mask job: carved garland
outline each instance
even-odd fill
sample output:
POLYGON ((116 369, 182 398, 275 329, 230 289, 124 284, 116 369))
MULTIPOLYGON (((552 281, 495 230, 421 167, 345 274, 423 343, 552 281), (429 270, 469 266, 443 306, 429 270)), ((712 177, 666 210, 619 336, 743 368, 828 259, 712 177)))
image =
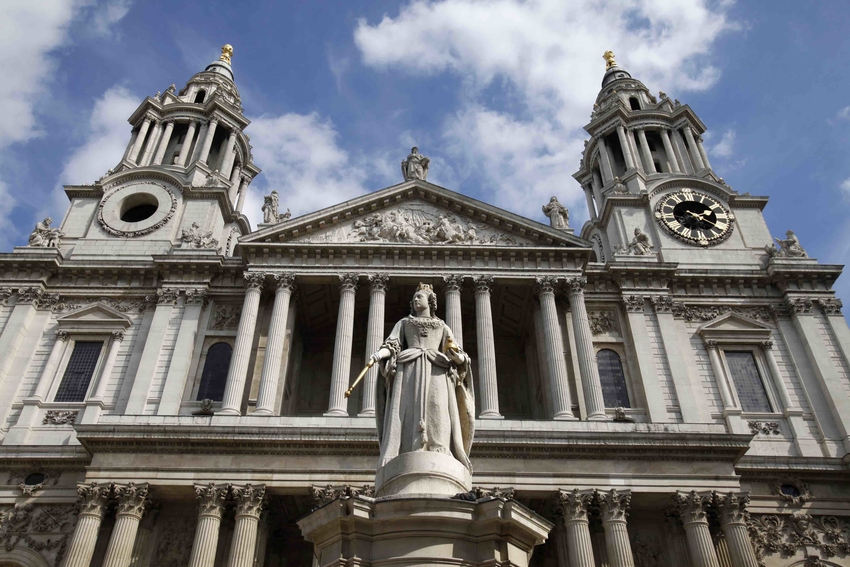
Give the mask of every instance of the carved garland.
POLYGON ((97 210, 97 219, 102 228, 107 232, 114 235, 124 237, 137 237, 152 233, 168 223, 175 213, 177 208, 177 200, 175 195, 165 184, 155 183, 146 180, 120 186, 118 189, 110 193, 103 198, 100 203, 97 210), (133 185, 138 185, 140 184, 149 185, 153 184, 163 189, 169 195, 171 202, 170 210, 165 217, 153 225, 149 227, 135 231, 124 231, 116 229, 110 226, 104 218, 103 213, 104 208, 108 201, 120 193, 124 189, 133 185))
POLYGON ((24 504, 20 503, 3 511, 0 532, 0 538, 6 551, 10 552, 19 545, 24 545, 48 559, 52 552, 52 565, 57 566, 61 565, 66 552, 67 546, 75 523, 73 506, 24 504))
POLYGON ((672 304, 672 312, 675 317, 683 318, 688 321, 710 321, 726 313, 735 313, 758 321, 769 322, 773 319, 771 307, 763 306, 752 307, 722 306, 687 305, 681 302, 674 302, 672 304))
POLYGON ((789 515, 767 515, 751 516, 747 521, 748 531, 760 566, 765 567, 765 556, 779 553, 786 556, 794 555, 803 547, 812 558, 814 550, 828 558, 840 554, 850 554, 850 523, 843 519, 832 516, 823 516, 816 518, 800 512, 789 515))

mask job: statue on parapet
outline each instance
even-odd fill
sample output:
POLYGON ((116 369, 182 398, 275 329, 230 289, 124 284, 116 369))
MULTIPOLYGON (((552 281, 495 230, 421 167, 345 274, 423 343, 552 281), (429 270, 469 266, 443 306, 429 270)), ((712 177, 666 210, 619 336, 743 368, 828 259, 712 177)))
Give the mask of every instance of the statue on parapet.
POLYGON ((401 168, 405 182, 414 179, 427 180, 427 176, 430 163, 430 159, 420 154, 417 147, 413 147, 407 159, 401 162, 401 168))
POLYGON ((276 223, 289 219, 291 217, 291 213, 289 209, 283 215, 279 214, 279 196, 277 191, 273 190, 270 195, 265 196, 262 208, 263 216, 263 222, 267 224, 276 223))
POLYGON ((36 247, 49 247, 58 248, 61 244, 61 239, 66 235, 58 229, 51 227, 52 218, 47 217, 42 221, 37 223, 28 240, 28 245, 36 247))
POLYGON ((765 247, 767 254, 772 257, 799 258, 809 258, 805 250, 801 245, 793 230, 787 230, 785 239, 775 238, 773 239, 780 245, 778 249, 772 244, 765 247))
POLYGON ((640 228, 635 228, 634 233, 634 237, 628 245, 628 249, 630 253, 638 256, 651 255, 653 247, 647 234, 643 233, 640 228))
POLYGON ((568 209, 558 202, 558 198, 554 196, 550 198, 550 202, 542 207, 542 211, 550 220, 550 227, 557 229, 569 229, 569 213, 568 209))

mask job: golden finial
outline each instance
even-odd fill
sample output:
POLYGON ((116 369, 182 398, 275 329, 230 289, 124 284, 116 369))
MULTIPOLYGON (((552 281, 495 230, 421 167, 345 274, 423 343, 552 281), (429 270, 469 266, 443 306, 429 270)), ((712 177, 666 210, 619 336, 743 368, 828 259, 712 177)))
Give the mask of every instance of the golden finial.
POLYGON ((221 55, 219 60, 227 63, 231 65, 231 61, 233 54, 233 47, 229 44, 225 44, 221 49, 221 55))
POLYGON ((603 59, 605 59, 606 63, 606 70, 617 65, 613 51, 607 50, 603 55, 603 59))

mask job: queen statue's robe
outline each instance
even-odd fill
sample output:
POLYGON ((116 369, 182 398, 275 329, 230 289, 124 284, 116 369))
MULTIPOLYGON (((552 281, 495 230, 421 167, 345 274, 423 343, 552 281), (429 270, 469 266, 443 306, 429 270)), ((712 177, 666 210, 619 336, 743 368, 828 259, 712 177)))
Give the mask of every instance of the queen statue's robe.
POLYGON ((444 352, 447 341, 455 342, 451 330, 442 320, 436 317, 421 317, 410 315, 397 323, 382 347, 390 350, 391 356, 383 361, 381 372, 384 379, 377 389, 376 414, 380 450, 379 469, 399 454, 416 451, 435 451, 453 456, 471 471, 472 467, 468 457, 474 433, 474 416, 475 406, 469 357, 463 353, 464 363, 458 366, 444 352))

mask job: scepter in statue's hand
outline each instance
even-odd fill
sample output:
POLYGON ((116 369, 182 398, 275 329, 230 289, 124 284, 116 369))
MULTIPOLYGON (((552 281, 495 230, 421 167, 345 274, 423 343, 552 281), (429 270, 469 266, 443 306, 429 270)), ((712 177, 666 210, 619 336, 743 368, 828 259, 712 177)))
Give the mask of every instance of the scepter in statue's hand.
POLYGON ((359 374, 353 383, 348 390, 344 394, 345 398, 349 398, 352 393, 354 389, 358 384, 364 377, 370 368, 375 364, 376 360, 373 355, 370 359, 368 363, 359 374))

